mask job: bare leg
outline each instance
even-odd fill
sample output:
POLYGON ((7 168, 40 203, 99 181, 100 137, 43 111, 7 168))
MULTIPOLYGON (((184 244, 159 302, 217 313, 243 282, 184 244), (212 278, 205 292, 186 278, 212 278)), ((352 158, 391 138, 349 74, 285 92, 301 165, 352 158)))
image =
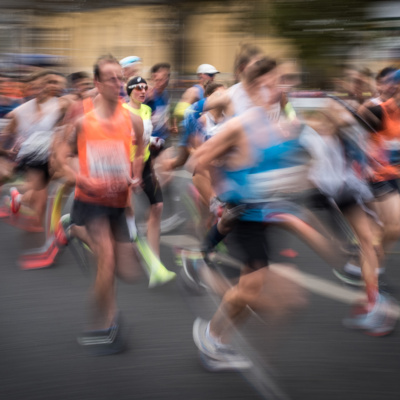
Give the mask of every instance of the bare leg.
POLYGON ((71 228, 71 235, 77 238, 87 245, 91 250, 93 247, 93 243, 89 234, 85 226, 72 225, 71 228))
POLYGON ((44 172, 39 170, 29 169, 26 175, 27 182, 23 189, 24 193, 21 199, 21 204, 25 205, 34 210, 36 213, 40 224, 44 224, 47 201, 48 195, 47 188, 47 184, 45 181, 44 172))
POLYGON ((109 327, 116 313, 115 287, 114 283, 115 265, 115 246, 109 221, 106 217, 99 217, 90 221, 88 225, 88 231, 92 245, 92 249, 97 260, 97 273, 93 293, 94 319, 93 318, 94 329, 105 329, 109 327))
POLYGON ((355 232, 359 240, 361 248, 361 257, 360 259, 363 278, 366 286, 368 301, 371 305, 375 302, 378 291, 378 280, 377 276, 379 263, 373 244, 373 235, 368 217, 364 211, 358 206, 354 206, 344 214, 345 215, 355 232))
POLYGON ((134 249, 134 244, 127 242, 116 242, 116 250, 115 254, 116 262, 116 269, 118 277, 126 281, 130 282, 134 281, 143 275, 141 265, 136 253, 134 249))
POLYGON ((211 179, 208 170, 197 170, 193 178, 193 183, 200 195, 200 199, 205 206, 208 211, 209 208, 210 200, 214 194, 214 192, 211 186, 211 179))
POLYGON ((13 174, 14 168, 14 163, 3 157, 0 157, 0 184, 8 179, 10 179, 13 174))
POLYGON ((295 216, 288 214, 282 214, 282 221, 277 225, 292 232, 302 239, 319 255, 330 265, 336 266, 341 264, 342 260, 340 252, 338 250, 339 246, 336 240, 329 238, 329 239, 313 227, 295 216))
POLYGON ((376 211, 383 226, 381 233, 380 243, 382 247, 383 251, 388 251, 398 239, 400 236, 400 196, 398 192, 388 194, 381 199, 377 200, 373 203, 373 207, 376 211))
POLYGON ((305 306, 306 300, 304 292, 298 285, 266 268, 262 268, 258 270, 242 276, 238 284, 230 289, 226 292, 218 309, 214 315, 210 323, 210 334, 214 337, 219 339, 223 343, 229 342, 232 327, 239 324, 248 314, 248 307, 254 310, 282 316, 286 315, 289 310, 305 306))

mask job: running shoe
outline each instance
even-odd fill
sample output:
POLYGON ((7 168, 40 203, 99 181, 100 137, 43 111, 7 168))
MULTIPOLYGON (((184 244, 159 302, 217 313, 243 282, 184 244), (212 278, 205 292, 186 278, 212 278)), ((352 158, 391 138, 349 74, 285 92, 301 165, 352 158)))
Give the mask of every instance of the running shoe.
POLYGON ((149 277, 149 288, 153 288, 167 283, 171 281, 176 278, 176 273, 167 269, 161 262, 159 258, 154 254, 147 242, 147 241, 139 236, 137 236, 136 243, 138 249, 143 261, 142 265, 149 277))
POLYGON ((170 282, 176 278, 176 273, 167 269, 161 262, 156 262, 157 269, 154 268, 151 273, 149 279, 149 288, 152 288, 163 285, 170 282))
MULTIPOLYGON (((341 270, 333 269, 334 275, 343 282, 347 284, 352 286, 356 286, 360 287, 365 285, 362 276, 362 271, 359 265, 358 261, 352 259, 344 265, 344 266, 341 270)), ((378 269, 378 276, 380 283, 383 283, 382 278, 386 269, 382 267, 378 269)))
POLYGON ((17 214, 19 212, 21 205, 20 198, 20 194, 16 188, 15 187, 11 187, 10 190, 10 194, 11 198, 10 205, 11 211, 13 214, 17 214))
POLYGON ((248 358, 242 355, 229 345, 221 344, 211 339, 207 331, 208 324, 209 322, 197 317, 194 323, 193 328, 193 337, 195 344, 199 350, 200 358, 204 368, 212 372, 232 370, 244 370, 252 368, 253 364, 248 358))
POLYGON ((396 308, 396 302, 390 297, 380 293, 372 310, 367 312, 364 307, 357 306, 355 307, 351 316, 343 320, 344 326, 350 329, 363 330, 367 335, 378 336, 384 336, 390 334, 394 329, 398 316, 398 311, 396 308))
POLYGON ((344 283, 348 285, 353 286, 359 287, 364 286, 364 282, 362 278, 361 272, 361 268, 353 262, 349 261, 344 266, 342 269, 333 269, 333 272, 336 277, 344 283))
POLYGON ((184 217, 182 217, 181 213, 177 213, 167 218, 162 220, 160 226, 160 230, 161 234, 165 234, 173 231, 183 224, 186 220, 184 217))
POLYGON ((207 266, 203 258, 202 253, 198 252, 193 252, 182 250, 181 253, 182 266, 181 275, 182 280, 187 288, 191 291, 198 294, 203 294, 208 287, 202 281, 200 277, 200 270, 207 266))
POLYGON ((125 347, 124 342, 122 338, 120 324, 117 318, 110 327, 110 328, 103 330, 85 331, 82 335, 78 337, 78 343, 82 346, 87 349, 90 354, 94 356, 102 356, 115 354, 123 351, 125 347))
POLYGON ((64 215, 60 218, 60 220, 55 229, 54 233, 56 240, 57 245, 60 247, 67 246, 70 239, 70 235, 71 237, 70 230, 72 225, 71 218, 70 214, 69 213, 64 215))

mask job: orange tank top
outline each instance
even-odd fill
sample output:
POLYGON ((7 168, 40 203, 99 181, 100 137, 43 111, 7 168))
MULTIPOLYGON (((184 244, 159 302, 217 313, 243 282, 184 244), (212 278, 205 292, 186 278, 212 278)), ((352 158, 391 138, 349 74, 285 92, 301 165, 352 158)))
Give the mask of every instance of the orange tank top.
POLYGON ((373 159, 372 166, 374 173, 373 181, 380 181, 394 179, 400 177, 400 109, 393 98, 379 105, 382 107, 383 115, 383 125, 381 131, 371 136, 370 154, 373 159))
POLYGON ((131 177, 130 149, 132 144, 133 132, 131 119, 128 111, 123 108, 121 103, 119 103, 113 116, 107 120, 103 120, 98 117, 95 110, 88 105, 77 140, 78 155, 80 171, 78 176, 75 194, 75 198, 85 202, 119 208, 125 207, 129 196, 129 185, 127 177, 131 177))

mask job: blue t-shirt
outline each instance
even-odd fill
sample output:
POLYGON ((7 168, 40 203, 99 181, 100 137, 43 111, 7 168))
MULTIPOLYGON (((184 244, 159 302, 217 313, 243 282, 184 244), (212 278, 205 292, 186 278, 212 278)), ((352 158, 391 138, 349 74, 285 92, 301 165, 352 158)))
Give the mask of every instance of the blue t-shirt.
POLYGON ((187 147, 191 137, 193 137, 197 132, 201 130, 201 127, 198 120, 203 112, 204 106, 206 100, 205 98, 193 104, 185 110, 185 117, 182 123, 184 130, 180 141, 179 146, 183 146, 187 147))
POLYGON ((159 137, 165 140, 169 135, 169 129, 168 122, 170 115, 170 97, 168 91, 164 90, 162 93, 158 93, 156 90, 153 98, 144 102, 152 109, 152 115, 151 120, 153 128, 152 136, 159 137))
POLYGON ((202 100, 204 97, 204 89, 201 85, 197 84, 193 86, 198 89, 199 99, 200 100, 202 100))

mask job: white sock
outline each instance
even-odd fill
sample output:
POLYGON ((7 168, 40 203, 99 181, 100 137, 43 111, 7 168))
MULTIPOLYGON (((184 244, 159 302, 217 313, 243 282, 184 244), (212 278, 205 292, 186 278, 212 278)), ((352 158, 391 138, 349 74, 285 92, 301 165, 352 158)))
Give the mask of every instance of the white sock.
POLYGON ((126 219, 129 232, 131 240, 135 241, 137 237, 137 230, 135 222, 135 217, 133 216, 126 216, 126 219))
POLYGON ((210 331, 210 322, 209 322, 206 329, 206 336, 211 343, 217 347, 225 347, 228 345, 225 345, 217 338, 212 335, 210 331))

